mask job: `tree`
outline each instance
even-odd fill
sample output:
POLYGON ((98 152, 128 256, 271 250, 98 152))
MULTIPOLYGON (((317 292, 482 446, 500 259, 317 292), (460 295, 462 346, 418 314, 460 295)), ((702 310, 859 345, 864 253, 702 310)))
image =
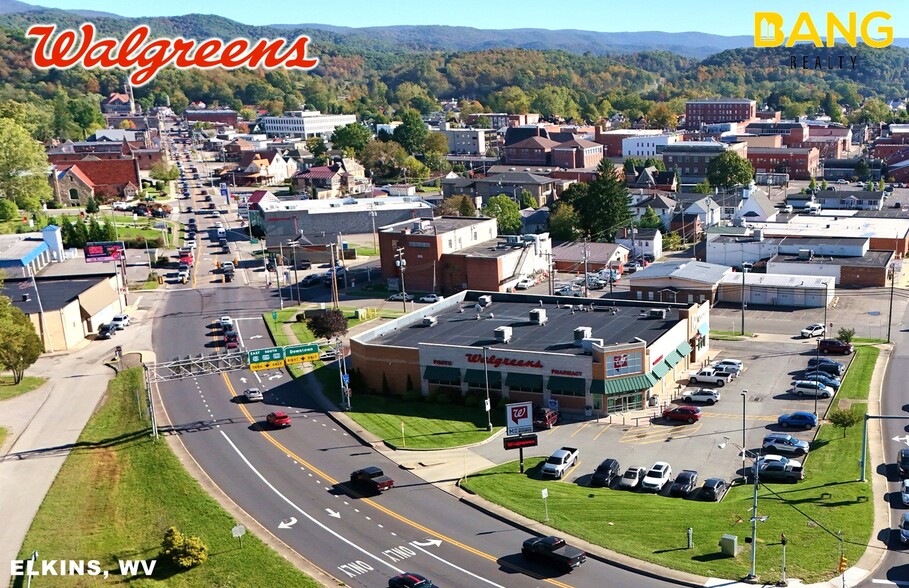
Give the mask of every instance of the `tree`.
POLYGON ((811 177, 808 187, 808 188, 813 194, 817 189, 817 183, 815 178, 811 177))
POLYGON ((648 206, 638 223, 638 228, 654 229, 658 229, 662 227, 663 223, 652 207, 648 206))
POLYGON ((172 526, 166 530, 161 546, 161 558, 168 560, 180 569, 189 569, 204 563, 207 559, 207 547, 199 537, 186 537, 177 528, 172 526))
POLYGON ((826 191, 828 187, 828 183, 826 179, 823 179, 820 186, 821 190, 826 191))
POLYGON ((33 365, 43 351, 43 345, 30 319, 20 310, 12 305, 11 298, 4 296, 0 296, 0 367, 12 373, 14 384, 20 383, 27 368, 33 365))
POLYGON ((422 153, 426 139, 428 135, 428 130, 420 115, 416 110, 405 108, 400 113, 402 124, 398 126, 394 129, 393 136, 394 140, 402 146, 411 154, 422 153))
POLYGON ((862 415, 851 409, 844 409, 834 408, 828 414, 828 420, 836 427, 843 429, 843 437, 845 438, 847 429, 859 423, 863 419, 862 415))
POLYGON ((0 201, 0 221, 7 221, 12 220, 18 217, 18 206, 12 201, 3 197, 0 201))
POLYGON ((99 205, 97 201, 93 198, 89 198, 86 203, 85 210, 87 213, 92 214, 99 212, 99 205))
POLYGON ((177 180, 180 176, 178 168, 172 165, 168 165, 163 162, 159 162, 152 165, 150 172, 151 177, 156 180, 166 182, 177 180))
POLYGON ((433 154, 443 156, 449 153, 449 148, 447 136, 443 133, 437 132, 430 132, 426 138, 424 144, 423 152, 427 155, 433 154))
POLYGON ((549 217, 549 228, 550 236, 553 240, 566 241, 575 241, 580 235, 578 228, 579 218, 577 213, 572 205, 564 202, 559 202, 549 217))
POLYGON ((519 198, 521 208, 532 208, 536 209, 538 206, 538 202, 536 198, 532 193, 525 189, 522 189, 519 198))
POLYGON ((863 181, 867 180, 870 176, 870 167, 867 162, 864 158, 860 158, 854 167, 856 178, 857 176, 859 180, 863 181))
POLYGON ((503 194, 489 198, 487 204, 482 211, 485 216, 497 218, 498 230, 500 234, 519 234, 522 227, 521 215, 519 205, 507 195, 503 194))
POLYGON ((669 250, 679 250, 682 246, 682 241, 680 235, 676 232, 671 232, 664 236, 662 244, 664 249, 669 250))
POLYGON ((437 208, 437 214, 445 216, 456 216, 475 217, 477 214, 477 210, 472 198, 466 195, 453 195, 443 200, 437 208))
POLYGON ((43 145, 31 138, 26 128, 7 118, 0 118, 0 197, 5 197, 15 202, 19 208, 34 212, 41 208, 41 202, 50 200, 53 195, 47 177, 48 161, 43 145))
POLYGON ((675 129, 678 125, 678 118, 677 114, 671 111, 667 104, 660 102, 653 105, 648 112, 647 117, 651 127, 662 129, 675 129))
POLYGON ((855 335, 855 329, 851 328, 841 327, 837 333, 837 338, 842 341, 846 343, 851 343, 855 335))
POLYGON ((105 120, 100 110, 98 102, 89 96, 71 100, 66 105, 72 120, 79 128, 83 138, 95 130, 104 127, 105 120))
POLYGON ((754 169, 750 162, 733 151, 728 150, 711 160, 707 167, 707 179, 711 185, 727 189, 740 185, 746 185, 750 183, 754 175, 754 169))
POLYGON ((136 127, 135 123, 129 120, 124 120, 119 123, 118 127, 119 129, 128 130, 135 129, 136 127))
POLYGON ((660 171, 666 171, 665 163, 660 159, 649 157, 643 161, 643 167, 653 167, 660 171))
POLYGON ((369 142, 361 154, 360 161, 367 170, 371 170, 371 176, 390 177, 397 174, 400 167, 408 157, 406 150, 399 144, 394 141, 383 142, 374 140, 369 142))
POLYGON ((321 137, 312 137, 306 140, 308 151, 314 156, 316 165, 325 165, 327 162, 327 156, 328 148, 323 138, 321 137))
POLYGON ((618 229, 630 225, 632 217, 629 207, 628 191, 624 181, 620 179, 612 163, 605 159, 600 162, 594 180, 588 184, 576 184, 571 186, 562 197, 578 185, 577 191, 570 194, 569 202, 579 214, 579 227, 584 236, 592 240, 612 242, 618 229))
POLYGON ((372 138, 372 133, 363 125, 355 122, 338 128, 332 134, 331 141, 335 149, 352 149, 355 155, 360 155, 372 138))
POLYGON ((329 309, 310 318, 306 319, 306 327, 318 338, 330 339, 339 336, 345 335, 348 331, 348 319, 340 309, 329 309))

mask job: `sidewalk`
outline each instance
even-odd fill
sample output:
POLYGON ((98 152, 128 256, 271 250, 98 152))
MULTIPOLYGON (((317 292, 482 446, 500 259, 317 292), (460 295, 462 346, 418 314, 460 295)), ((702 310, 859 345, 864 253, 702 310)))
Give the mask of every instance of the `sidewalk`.
MULTIPOLYGON (((307 378, 307 387, 331 417, 362 443, 373 447, 394 462, 470 506, 532 533, 565 535, 535 520, 528 519, 467 492, 458 487, 460 479, 493 466, 493 462, 475 453, 471 447, 467 447, 430 451, 407 451, 389 447, 380 439, 368 432, 335 405, 324 392, 319 381, 311 374, 312 368, 308 366, 303 377, 307 378)), ((887 555, 886 542, 877 538, 880 531, 890 527, 889 510, 875 500, 874 518, 872 538, 862 557, 842 575, 825 582, 807 585, 796 579, 789 579, 788 586, 815 588, 849 588, 857 586, 872 574, 887 555)), ((577 539, 572 539, 573 543, 586 550, 591 557, 656 578, 670 579, 685 586, 720 586, 732 588, 742 588, 755 585, 722 579, 702 577, 642 561, 577 539)), ((873 373, 870 388, 868 410, 869 414, 878 414, 884 377, 893 346, 883 345, 873 373)), ((879 421, 872 419, 869 423, 868 464, 881 463, 885 457, 879 421)), ((885 496, 887 482, 871 466, 872 496, 885 496)), ((763 341, 792 341, 791 336, 759 334, 754 338, 763 341)), ((375 321, 368 321, 351 330, 346 338, 374 327, 375 321)), ((286 324, 285 332, 293 338, 293 333, 286 324)), ((487 443, 496 439, 496 435, 483 442, 487 443)), ((775 582, 761 585, 776 586, 775 582)))
MULTIPOLYGON (((101 400, 114 371, 102 363, 112 358, 114 348, 119 345, 127 352, 146 349, 151 338, 152 318, 161 298, 150 291, 133 300, 134 305, 126 308, 134 320, 142 320, 142 325, 134 325, 119 333, 116 341, 93 341, 77 351, 44 355, 27 371, 28 375, 42 376, 48 379, 43 386, 29 393, 0 403, 0 425, 8 429, 9 438, 0 452, 0 492, 4 507, 0 514, 4 523, 0 528, 0 561, 7 562, 16 558, 31 523, 68 454, 101 400)), ((4 563, 0 568, 0 586, 8 586, 10 581, 10 567, 4 563)))

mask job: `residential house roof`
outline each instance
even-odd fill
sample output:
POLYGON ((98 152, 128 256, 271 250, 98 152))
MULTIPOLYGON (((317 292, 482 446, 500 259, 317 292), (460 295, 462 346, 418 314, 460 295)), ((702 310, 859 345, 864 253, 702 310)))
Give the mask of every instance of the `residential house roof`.
POLYGON ((498 174, 475 180, 477 183, 496 184, 500 183, 505 184, 536 184, 540 185, 551 184, 554 180, 551 178, 530 173, 522 172, 505 172, 507 173, 498 174))
POLYGON ((127 105, 130 101, 128 94, 124 93, 111 93, 104 101, 105 104, 122 104, 127 105))
POLYGON ((676 200, 662 194, 656 193, 633 205, 632 206, 636 208, 641 208, 645 209, 649 207, 655 210, 674 210, 678 204, 676 200))
POLYGON ((94 184, 88 176, 75 164, 74 164, 58 170, 58 179, 62 179, 68 172, 76 177, 88 186, 93 188, 94 184))
POLYGON ((317 166, 305 171, 295 173, 293 177, 296 178, 319 179, 331 179, 339 173, 339 166, 317 166))
POLYGON ((554 262, 581 262, 584 258, 586 248, 587 260, 591 263, 608 263, 616 259, 617 253, 621 250, 628 252, 627 247, 613 243, 603 243, 595 242, 589 243, 569 242, 553 246, 552 251, 552 258, 554 262))
POLYGON ((756 191, 751 193, 747 201, 753 204, 759 209, 760 213, 753 211, 748 211, 741 216, 745 217, 756 216, 770 217, 777 211, 766 194, 762 191, 756 191))
POLYGON ((721 280, 723 276, 731 272, 731 267, 692 260, 681 260, 669 262, 654 263, 636 272, 627 278, 631 281, 668 277, 677 279, 681 279, 709 284, 715 284, 721 280))
POLYGON ((96 187, 105 185, 124 184, 131 183, 136 186, 140 186, 140 179, 136 160, 128 159, 100 160, 94 157, 89 156, 85 158, 57 162, 57 169, 64 165, 78 165, 79 169, 87 176, 96 187))
POLYGON ((512 149, 551 149, 561 144, 546 137, 534 136, 508 146, 505 148, 512 149))
POLYGON ((711 197, 707 196, 691 203, 686 209, 686 211, 696 208, 704 211, 717 210, 721 208, 711 197))

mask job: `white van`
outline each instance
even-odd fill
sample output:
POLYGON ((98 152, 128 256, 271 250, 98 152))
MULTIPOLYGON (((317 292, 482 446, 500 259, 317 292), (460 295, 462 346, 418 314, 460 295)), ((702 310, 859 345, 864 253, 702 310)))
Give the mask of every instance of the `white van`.
POLYGON ((804 208, 804 212, 810 215, 819 215, 821 210, 821 205, 818 203, 807 203, 804 208))

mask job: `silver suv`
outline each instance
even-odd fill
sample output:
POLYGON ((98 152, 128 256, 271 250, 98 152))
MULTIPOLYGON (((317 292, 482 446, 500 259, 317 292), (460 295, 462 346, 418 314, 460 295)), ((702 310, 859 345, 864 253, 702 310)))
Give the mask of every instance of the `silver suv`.
POLYGON ((788 434, 780 433, 773 433, 764 437, 762 448, 767 452, 780 453, 786 453, 796 455, 804 455, 809 451, 810 447, 808 441, 800 440, 788 434))

